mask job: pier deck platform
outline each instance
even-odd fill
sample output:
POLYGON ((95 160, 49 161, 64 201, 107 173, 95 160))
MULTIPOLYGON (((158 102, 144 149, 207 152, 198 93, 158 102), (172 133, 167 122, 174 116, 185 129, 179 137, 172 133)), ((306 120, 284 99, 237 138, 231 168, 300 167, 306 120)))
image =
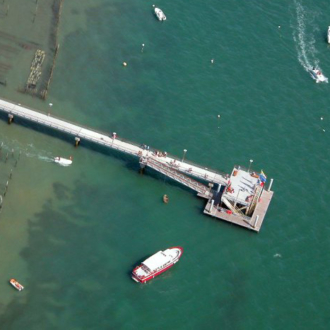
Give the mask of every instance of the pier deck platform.
POLYGON ((266 215, 268 207, 273 196, 273 191, 269 191, 263 190, 260 200, 257 204, 253 214, 251 218, 250 217, 238 216, 232 213, 227 213, 227 210, 216 206, 210 207, 212 206, 211 199, 208 202, 204 210, 204 214, 206 214, 246 228, 254 231, 259 232, 263 223, 265 215, 266 215))

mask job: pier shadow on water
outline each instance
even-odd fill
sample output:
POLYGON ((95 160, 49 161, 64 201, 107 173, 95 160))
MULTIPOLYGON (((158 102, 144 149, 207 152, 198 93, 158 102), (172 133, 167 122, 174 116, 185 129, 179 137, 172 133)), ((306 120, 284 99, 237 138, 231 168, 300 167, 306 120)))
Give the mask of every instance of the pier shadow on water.
MULTIPOLYGON (((113 157, 124 162, 124 166, 128 169, 151 177, 157 180, 162 181, 167 180, 167 182, 171 184, 171 186, 177 187, 183 190, 192 194, 196 195, 196 192, 172 179, 168 178, 162 174, 150 168, 146 168, 142 172, 140 167, 138 158, 120 151, 89 141, 85 140, 82 138, 79 144, 76 148, 80 148, 82 147, 108 156, 113 157)), ((32 129, 37 132, 41 133, 66 142, 72 145, 73 148, 75 148, 75 135, 70 134, 65 132, 60 132, 56 130, 49 127, 37 124, 23 118, 15 117, 11 125, 20 125, 27 128, 32 129)), ((0 112, 0 119, 7 121, 8 119, 7 114, 0 112)), ((207 181, 200 180, 203 184, 207 185, 207 181)))

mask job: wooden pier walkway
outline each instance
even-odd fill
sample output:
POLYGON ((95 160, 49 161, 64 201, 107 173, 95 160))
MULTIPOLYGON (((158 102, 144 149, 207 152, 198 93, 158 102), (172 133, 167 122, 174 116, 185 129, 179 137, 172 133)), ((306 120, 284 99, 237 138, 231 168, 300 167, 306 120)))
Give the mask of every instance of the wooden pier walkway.
POLYGON ((0 111, 8 114, 8 122, 10 123, 15 120, 15 117, 19 118, 71 135, 75 138, 76 143, 81 142, 85 140, 138 157, 146 157, 151 159, 155 159, 158 163, 162 163, 174 168, 179 172, 182 172, 199 179, 214 183, 222 184, 226 184, 227 181, 224 174, 192 163, 186 160, 183 161, 176 157, 168 155, 166 156, 157 153, 155 149, 151 149, 147 150, 140 145, 117 137, 115 133, 110 136, 100 132, 51 116, 28 108, 19 104, 15 104, 0 98, 0 111))
POLYGON ((155 159, 151 157, 141 157, 140 164, 150 167, 157 171, 190 188, 196 191, 200 197, 209 198, 213 196, 210 188, 203 184, 191 178, 166 164, 164 164, 155 159))
POLYGON ((110 135, 75 124, 50 115, 39 112, 18 104, 14 104, 8 101, 0 99, 0 112, 7 114, 9 124, 13 122, 17 118, 50 128, 51 129, 65 133, 73 137, 75 142, 76 146, 81 142, 86 141, 92 142, 139 158, 141 167, 147 166, 196 191, 199 197, 206 198, 208 201, 203 213, 227 221, 228 221, 249 229, 259 232, 274 192, 264 190, 261 194, 261 187, 258 180, 250 170, 245 170, 240 167, 235 167, 231 175, 227 175, 176 157, 160 151, 119 138, 114 132, 110 135), (213 184, 216 184, 217 190, 212 190, 213 184), (195 180, 191 177, 201 180, 207 184, 195 180), (245 214, 240 210, 246 209, 245 214), (221 188, 226 187, 222 193, 221 188), (236 204, 240 205, 239 209, 236 204))

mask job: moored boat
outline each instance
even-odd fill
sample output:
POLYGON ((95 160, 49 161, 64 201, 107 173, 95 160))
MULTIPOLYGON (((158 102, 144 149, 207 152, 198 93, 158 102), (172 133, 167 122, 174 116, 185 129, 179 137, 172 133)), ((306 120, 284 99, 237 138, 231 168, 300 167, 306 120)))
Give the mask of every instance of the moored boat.
POLYGON ((137 282, 144 283, 150 280, 171 268, 174 264, 178 262, 183 252, 183 247, 172 247, 164 251, 160 251, 156 253, 141 263, 139 266, 135 267, 132 273, 132 279, 137 282))
POLYGON ((9 281, 11 285, 19 291, 22 291, 24 288, 16 279, 12 278, 13 279, 9 279, 11 280, 9 281))
POLYGON ((59 164, 60 165, 64 166, 68 166, 72 164, 72 160, 71 156, 70 159, 68 159, 61 157, 55 157, 54 160, 54 162, 59 164))
POLYGON ((157 17, 159 21, 165 21, 166 19, 166 17, 163 11, 159 8, 155 7, 155 5, 153 5, 155 14, 157 17))
POLYGON ((330 26, 328 27, 327 36, 327 41, 329 45, 330 43, 330 26))
POLYGON ((323 82, 327 83, 328 82, 328 78, 324 76, 320 69, 318 69, 315 67, 313 67, 313 68, 309 70, 312 77, 316 82, 316 83, 323 82))

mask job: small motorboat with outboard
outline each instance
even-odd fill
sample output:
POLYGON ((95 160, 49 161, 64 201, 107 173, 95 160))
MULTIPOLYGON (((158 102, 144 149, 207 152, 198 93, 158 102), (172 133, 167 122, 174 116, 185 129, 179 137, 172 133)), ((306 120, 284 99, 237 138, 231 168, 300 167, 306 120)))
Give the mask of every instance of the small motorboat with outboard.
POLYGON ((330 26, 328 27, 327 36, 327 41, 329 45, 330 43, 330 26))
POLYGON ((11 280, 9 281, 11 285, 19 291, 22 291, 24 288, 16 279, 12 278, 13 279, 9 279, 11 280))
POLYGON ((324 76, 320 69, 318 69, 315 67, 314 67, 308 71, 310 72, 310 73, 312 77, 316 82, 317 83, 323 82, 327 83, 328 82, 328 78, 324 76))
POLYGON ((54 160, 55 163, 57 163, 62 166, 68 166, 72 164, 72 157, 69 158, 71 159, 67 159, 62 157, 55 157, 54 160))
POLYGON ((159 8, 158 8, 154 5, 153 4, 155 14, 157 17, 159 21, 165 21, 166 19, 166 17, 163 11, 159 8))

